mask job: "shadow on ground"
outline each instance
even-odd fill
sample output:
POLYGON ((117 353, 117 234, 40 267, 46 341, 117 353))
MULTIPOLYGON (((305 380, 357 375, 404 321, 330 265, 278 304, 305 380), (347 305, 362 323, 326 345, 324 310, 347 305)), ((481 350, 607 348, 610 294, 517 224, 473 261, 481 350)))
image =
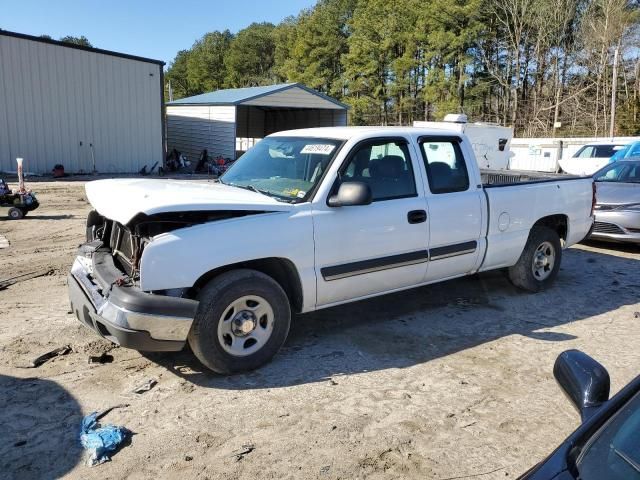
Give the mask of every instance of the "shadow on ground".
POLYGON ((0 477, 15 479, 49 479, 60 478, 74 468, 81 458, 82 451, 78 438, 82 415, 80 406, 76 400, 69 392, 53 381, 32 378, 22 379, 0 375, 0 423, 1 427, 0 440, 0 477))
POLYGON ((594 240, 590 239, 582 242, 585 245, 596 248, 613 250, 627 253, 636 254, 640 254, 640 244, 629 243, 615 242, 607 242, 599 240, 594 240))
POLYGON ((74 215, 69 214, 53 215, 37 215, 29 214, 25 216, 23 220, 58 220, 69 219, 74 218, 74 215))
POLYGON ((232 389, 273 388, 323 381, 333 376, 394 368, 404 368, 419 364, 510 335, 521 335, 540 341, 560 342, 575 339, 573 335, 545 330, 615 310, 624 305, 637 303, 640 284, 640 265, 637 260, 573 248, 564 252, 563 266, 553 288, 537 294, 524 293, 513 287, 503 271, 491 272, 388 295, 295 317, 288 341, 272 362, 259 370, 245 374, 226 377, 215 375, 206 369, 187 351, 176 354, 145 354, 149 358, 187 380, 203 387, 232 389))
POLYGON ((14 222, 18 221, 39 220, 59 220, 70 219, 74 218, 74 215, 40 215, 28 214, 21 219, 16 220, 11 219, 7 217, 0 217, 0 221, 14 222))

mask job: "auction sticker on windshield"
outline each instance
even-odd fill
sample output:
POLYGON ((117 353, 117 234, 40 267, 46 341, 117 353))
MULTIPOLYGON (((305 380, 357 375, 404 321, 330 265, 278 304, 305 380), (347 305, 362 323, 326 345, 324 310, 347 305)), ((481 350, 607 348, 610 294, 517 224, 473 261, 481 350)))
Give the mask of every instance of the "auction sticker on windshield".
POLYGON ((303 154, 312 154, 329 155, 334 149, 336 145, 326 144, 306 144, 300 153, 303 154))

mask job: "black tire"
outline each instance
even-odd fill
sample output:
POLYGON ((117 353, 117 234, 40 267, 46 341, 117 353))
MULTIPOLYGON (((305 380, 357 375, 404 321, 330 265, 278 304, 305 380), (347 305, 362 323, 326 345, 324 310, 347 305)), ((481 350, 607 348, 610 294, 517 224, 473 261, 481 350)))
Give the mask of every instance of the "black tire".
MULTIPOLYGON (((551 285, 557 276, 560 266, 562 255, 562 250, 559 236, 557 232, 545 226, 534 226, 531 230, 525 247, 517 263, 508 270, 510 280, 515 286, 530 292, 538 292, 545 289, 551 285), (548 252, 553 248, 554 259, 553 266, 544 271, 541 276, 534 275, 534 261, 539 248, 548 252)), ((545 267, 540 267, 544 270, 545 267)))
POLYGON ((13 207, 8 210, 8 215, 10 219, 14 220, 18 220, 24 218, 24 214, 21 209, 16 207, 13 207))
MULTIPOLYGON (((231 374, 255 369, 269 362, 282 346, 287 338, 291 321, 291 311, 288 297, 280 285, 270 277, 258 271, 247 269, 240 269, 224 273, 210 281, 198 294, 199 304, 188 339, 191 349, 200 362, 213 371, 222 374, 231 374), (219 326, 223 321, 223 314, 227 314, 233 303, 247 296, 255 296, 260 297, 267 302, 273 313, 270 335, 264 344, 253 353, 241 356, 231 354, 228 350, 232 346, 219 336, 219 326), (223 340, 227 345, 223 345, 223 340)), ((234 335, 232 341, 243 342, 243 337, 234 335)))

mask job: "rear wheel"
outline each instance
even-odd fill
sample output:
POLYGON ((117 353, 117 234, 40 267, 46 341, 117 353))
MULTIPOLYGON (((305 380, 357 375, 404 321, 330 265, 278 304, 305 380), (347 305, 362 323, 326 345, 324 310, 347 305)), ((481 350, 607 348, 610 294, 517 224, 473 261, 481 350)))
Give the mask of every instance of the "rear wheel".
POLYGON ((16 207, 13 207, 8 210, 8 215, 10 219, 14 219, 15 220, 20 219, 24 217, 24 214, 22 210, 16 207))
POLYGON ((509 269, 509 276, 511 281, 515 286, 531 292, 538 292, 548 287, 555 279, 559 270, 562 254, 560 239, 557 232, 545 226, 537 226, 532 228, 526 245, 517 263, 509 269))
POLYGON ((255 369, 270 361, 284 343, 289 332, 291 317, 290 307, 287 295, 276 281, 266 275, 254 270, 242 269, 224 273, 215 278, 202 289, 198 297, 200 302, 189 337, 189 345, 196 356, 205 366, 218 373, 228 374, 255 369))

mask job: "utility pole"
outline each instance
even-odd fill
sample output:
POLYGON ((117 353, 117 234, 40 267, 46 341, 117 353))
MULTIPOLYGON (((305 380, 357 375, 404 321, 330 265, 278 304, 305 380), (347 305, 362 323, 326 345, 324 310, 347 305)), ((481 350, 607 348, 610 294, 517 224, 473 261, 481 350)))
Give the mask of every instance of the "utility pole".
POLYGON ((617 83, 617 68, 620 42, 616 46, 614 53, 613 71, 612 78, 612 94, 611 98, 610 121, 610 131, 609 133, 612 140, 614 136, 615 120, 616 103, 617 83))

